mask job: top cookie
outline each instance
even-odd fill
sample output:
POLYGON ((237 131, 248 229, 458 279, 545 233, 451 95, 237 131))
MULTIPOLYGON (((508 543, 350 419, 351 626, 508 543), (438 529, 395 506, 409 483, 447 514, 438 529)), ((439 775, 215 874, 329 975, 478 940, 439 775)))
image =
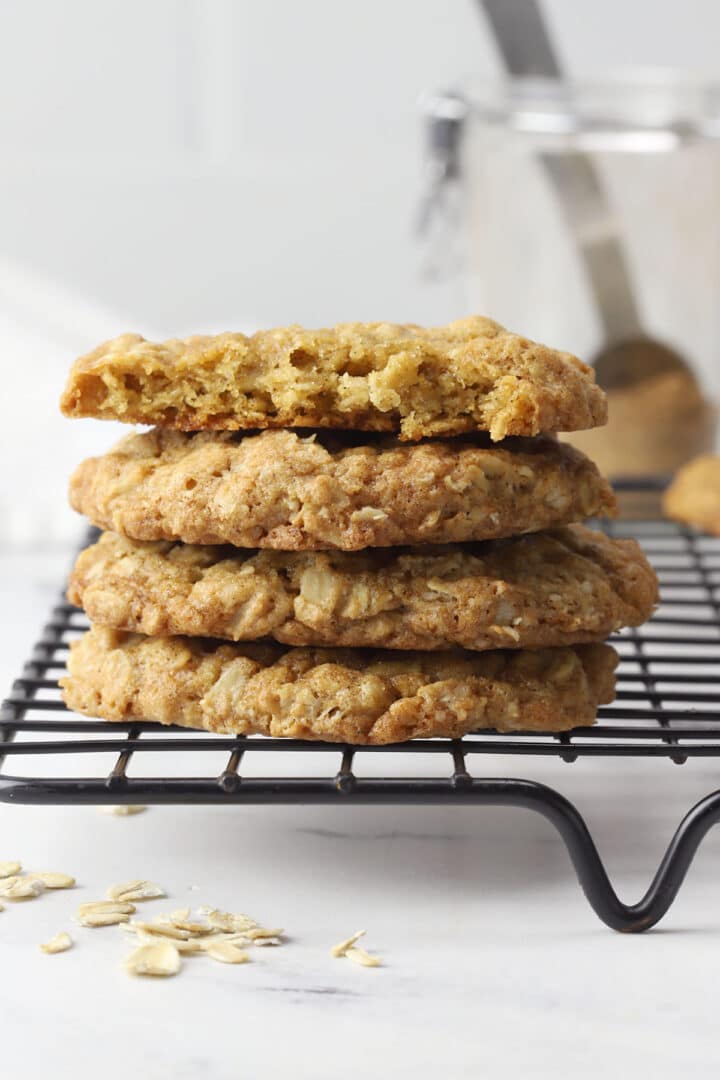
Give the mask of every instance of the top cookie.
POLYGON ((262 331, 250 337, 237 333, 193 337, 156 344, 129 333, 104 344, 75 362, 60 404, 66 416, 105 418, 193 431, 291 427, 319 427, 396 432, 408 442, 427 436, 488 431, 495 442, 509 435, 533 436, 542 432, 571 431, 603 425, 608 417, 605 395, 595 383, 592 369, 570 354, 556 351, 511 333, 492 320, 477 316, 436 328, 380 323, 344 323, 330 329, 306 330, 298 326, 262 331))

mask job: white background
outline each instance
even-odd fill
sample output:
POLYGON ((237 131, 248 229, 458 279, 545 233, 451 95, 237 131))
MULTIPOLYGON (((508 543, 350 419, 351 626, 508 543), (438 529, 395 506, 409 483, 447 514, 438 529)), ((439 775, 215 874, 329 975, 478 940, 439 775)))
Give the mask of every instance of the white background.
MULTIPOLYGON (((421 140, 416 100, 420 90, 496 74, 500 66, 473 0, 253 1, 244 0, 64 0, 7 0, 0 8, 0 143, 2 147, 0 241, 2 257, 21 268, 38 271, 132 322, 139 330, 178 333, 250 319, 260 324, 296 321, 318 324, 344 319, 443 318, 418 296, 412 222, 418 192, 421 140)), ((548 0, 545 5, 567 71, 584 77, 631 65, 676 66, 719 78, 720 6, 711 0, 610 0, 600 5, 569 0, 548 0)))

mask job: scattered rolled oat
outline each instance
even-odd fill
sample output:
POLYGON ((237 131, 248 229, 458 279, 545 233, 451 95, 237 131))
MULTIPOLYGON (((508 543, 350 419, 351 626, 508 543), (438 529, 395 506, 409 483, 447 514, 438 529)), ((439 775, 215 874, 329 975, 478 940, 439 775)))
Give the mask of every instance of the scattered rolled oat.
POLYGON ((62 889, 71 888, 76 885, 76 880, 73 876, 59 872, 28 872, 27 877, 41 881, 46 888, 51 889, 62 889))
MULTIPOLYGON (((125 968, 133 974, 166 976, 176 974, 181 968, 181 954, 205 953, 212 959, 227 964, 242 964, 250 961, 248 946, 271 947, 283 944, 284 929, 261 927, 256 920, 246 914, 225 912, 209 906, 197 910, 202 919, 193 917, 190 907, 177 909, 150 922, 130 921, 130 916, 136 912, 135 902, 164 897, 166 892, 154 882, 137 879, 107 889, 108 900, 85 902, 78 907, 75 918, 80 925, 87 927, 118 925, 125 931, 133 934, 140 944, 127 959, 125 968)), ((46 890, 72 888, 77 880, 71 875, 56 871, 40 871, 23 874, 20 861, 0 861, 0 896, 13 900, 34 898, 46 890)), ((375 967, 380 961, 361 950, 351 950, 352 945, 365 931, 360 932, 333 949, 333 955, 345 955, 352 951, 356 953, 355 962, 375 967)), ((54 954, 73 948, 73 940, 67 932, 61 932, 38 946, 43 953, 54 954)), ((147 807, 123 805, 101 808, 104 812, 124 815, 141 812, 147 807)))
POLYGON ((0 896, 6 899, 15 900, 22 900, 34 898, 38 896, 45 890, 45 886, 41 880, 34 878, 17 876, 13 876, 0 880, 0 896))
POLYGON ((190 920, 190 919, 173 918, 171 914, 169 921, 171 925, 177 929, 187 931, 192 935, 207 935, 213 933, 213 928, 208 924, 190 920))
POLYGON ((145 944, 135 949, 125 961, 125 969, 132 974, 154 976, 172 976, 179 972, 181 965, 181 958, 178 950, 172 943, 164 942, 156 944, 145 944))
POLYGON ((128 915, 121 913, 89 913, 86 915, 79 917, 77 921, 83 926, 90 928, 95 928, 111 926, 126 922, 128 919, 128 915))
POLYGON ((366 934, 366 930, 359 930, 349 938, 332 947, 331 951, 332 957, 339 958, 345 956, 347 952, 360 938, 366 934))
POLYGON ((130 816, 143 812, 149 808, 145 805, 119 804, 115 805, 100 806, 100 811, 105 814, 117 816, 130 816))
MULTIPOLYGON (((187 940, 178 940, 171 942, 180 954, 187 955, 191 955, 203 952, 203 942, 199 939, 191 938, 187 940)), ((158 941, 157 937, 140 933, 137 938, 146 943, 155 943, 158 941)))
POLYGON ((248 915, 241 913, 234 914, 205 906, 198 909, 199 913, 206 917, 209 924, 212 928, 226 932, 244 932, 258 928, 257 922, 248 915))
POLYGON ((206 918, 209 925, 214 929, 232 933, 235 929, 234 915, 206 906, 199 909, 200 914, 206 918))
POLYGON ((219 931, 212 933, 208 936, 198 939, 203 949, 207 950, 213 943, 220 941, 235 945, 241 948, 245 948, 254 944, 251 940, 242 934, 238 933, 224 933, 219 931))
POLYGON ((379 957, 370 954, 361 948, 351 947, 344 954, 345 957, 359 965, 367 967, 380 967, 382 962, 379 957))
POLYGON ((164 897, 166 893, 161 887, 152 882, 143 880, 133 880, 123 884, 114 885, 108 888, 106 894, 110 900, 124 902, 134 902, 164 897))
POLYGON ((211 941, 205 950, 208 956, 217 961, 230 964, 240 964, 248 962, 250 958, 248 953, 235 944, 226 940, 211 941))
POLYGON ((121 929, 147 946, 168 938, 181 954, 195 954, 203 952, 219 962, 236 964, 249 962, 250 956, 245 950, 251 946, 277 946, 283 944, 281 935, 285 932, 279 929, 265 929, 249 916, 241 913, 234 914, 206 906, 198 910, 198 918, 193 918, 190 908, 179 909, 155 917, 152 922, 133 920, 122 924, 121 929))
POLYGON ((178 928, 171 924, 163 921, 147 922, 133 920, 129 927, 132 929, 136 928, 143 931, 148 934, 160 937, 170 938, 174 940, 187 940, 192 936, 190 932, 186 930, 178 928))
POLYGON ((257 941, 264 939, 280 939, 284 934, 284 928, 267 929, 262 927, 256 926, 242 931, 250 940, 257 941))
MULTIPOLYGON (((144 944, 155 945, 163 941, 162 936, 148 932, 144 924, 139 924, 135 922, 121 924, 120 928, 129 934, 133 934, 138 941, 144 944)), ((202 951, 202 943, 201 939, 188 938, 189 939, 174 938, 170 941, 181 954, 188 954, 197 953, 202 951)))
POLYGON ((54 954, 66 951, 72 947, 73 942, 69 934, 65 932, 60 932, 47 942, 39 945, 40 950, 47 954, 54 954))
POLYGON ((113 925, 129 921, 129 916, 136 911, 135 904, 129 903, 98 901, 80 905, 76 914, 76 921, 85 927, 99 927, 113 925))
MULTIPOLYGON (((172 942, 177 950, 182 954, 186 954, 191 955, 203 952, 203 942, 199 939, 191 938, 187 940, 177 940, 172 942)), ((139 934, 139 939, 148 943, 153 943, 157 942, 157 938, 155 938, 151 935, 139 934)))
POLYGON ((117 911, 128 914, 133 914, 136 910, 134 903, 123 901, 124 902, 117 901, 101 900, 88 902, 81 904, 78 909, 79 914, 92 912, 101 913, 111 913, 117 911))
POLYGON ((244 932, 253 929, 261 929, 256 920, 244 913, 234 913, 231 917, 235 931, 240 932, 244 932))

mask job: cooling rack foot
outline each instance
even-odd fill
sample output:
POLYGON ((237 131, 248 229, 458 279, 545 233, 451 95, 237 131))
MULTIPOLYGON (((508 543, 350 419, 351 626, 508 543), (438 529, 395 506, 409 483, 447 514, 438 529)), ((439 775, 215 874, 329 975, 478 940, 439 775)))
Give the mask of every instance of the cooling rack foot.
POLYGON ((591 835, 583 818, 571 802, 554 790, 544 785, 524 780, 478 781, 484 787, 488 802, 524 806, 541 814, 555 826, 565 842, 581 886, 594 911, 605 924, 618 931, 632 933, 645 931, 657 924, 667 912, 676 896, 701 842, 709 829, 720 821, 720 790, 712 793, 693 806, 678 826, 647 892, 636 904, 626 905, 617 897, 591 835))

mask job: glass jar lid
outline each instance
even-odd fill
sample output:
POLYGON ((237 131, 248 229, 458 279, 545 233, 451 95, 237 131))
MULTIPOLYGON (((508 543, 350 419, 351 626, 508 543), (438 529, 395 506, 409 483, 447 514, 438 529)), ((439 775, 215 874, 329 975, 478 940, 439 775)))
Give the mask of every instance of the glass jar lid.
POLYGON ((484 125, 558 145, 569 142, 575 147, 589 150, 664 151, 676 149, 679 143, 720 138, 720 84, 694 79, 688 75, 665 71, 643 71, 592 81, 502 77, 492 82, 471 82, 463 92, 449 91, 424 95, 422 103, 425 111, 434 117, 458 121, 468 119, 484 125))

